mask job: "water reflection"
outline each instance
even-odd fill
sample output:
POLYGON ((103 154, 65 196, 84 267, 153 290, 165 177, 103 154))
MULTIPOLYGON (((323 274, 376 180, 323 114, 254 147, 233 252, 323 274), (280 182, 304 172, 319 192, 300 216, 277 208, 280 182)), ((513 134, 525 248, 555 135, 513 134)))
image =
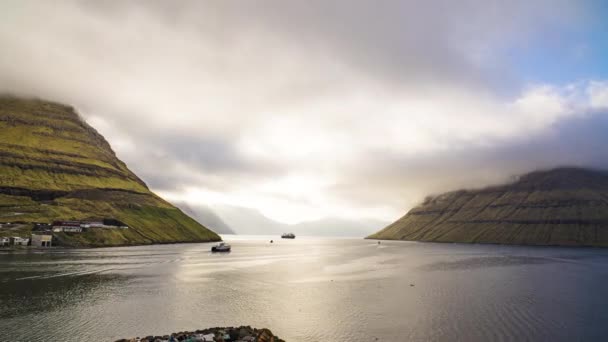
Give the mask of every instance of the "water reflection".
POLYGON ((433 263, 424 265, 419 269, 433 271, 460 270, 482 268, 497 267, 540 264, 565 262, 557 259, 537 257, 523 256, 488 256, 484 257, 476 257, 466 258, 454 261, 446 261, 433 263))
POLYGON ((18 281, 9 281, 2 283, 2 291, 0 291, 0 319, 9 318, 29 314, 33 312, 42 313, 46 311, 69 310, 70 306, 82 305, 82 303, 94 304, 95 302, 104 301, 113 296, 117 289, 128 282, 128 276, 112 274, 89 274, 77 277, 54 277, 46 278, 42 281, 35 279, 29 279, 18 281))
POLYGON ((608 279, 608 250, 382 242, 381 246, 371 241, 342 239, 338 240, 303 239, 269 242, 269 238, 253 239, 240 237, 232 241, 233 253, 221 255, 209 253, 210 244, 171 245, 81 250, 57 250, 46 253, 15 253, 0 255, 0 330, 17 340, 39 341, 56 340, 109 340, 130 336, 165 333, 221 325, 247 325, 268 327, 289 341, 379 340, 386 341, 421 340, 451 341, 524 340, 566 340, 597 339, 608 332, 603 323, 608 317, 608 289, 603 286, 608 279))

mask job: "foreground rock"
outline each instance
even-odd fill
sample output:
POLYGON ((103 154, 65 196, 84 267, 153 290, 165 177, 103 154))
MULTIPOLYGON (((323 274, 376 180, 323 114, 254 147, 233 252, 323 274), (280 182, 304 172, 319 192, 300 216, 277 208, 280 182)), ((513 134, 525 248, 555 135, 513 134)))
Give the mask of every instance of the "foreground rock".
POLYGON ((428 198, 396 222, 368 238, 376 239, 444 242, 487 243, 539 245, 586 246, 608 246, 608 172, 576 168, 559 168, 553 170, 533 172, 522 176, 513 183, 476 190, 462 190, 428 198))
POLYGON ((258 329, 247 326, 240 327, 223 327, 211 328, 200 330, 175 333, 170 335, 138 337, 134 338, 117 340, 116 342, 175 342, 179 341, 190 342, 286 342, 275 335, 268 329, 258 329))

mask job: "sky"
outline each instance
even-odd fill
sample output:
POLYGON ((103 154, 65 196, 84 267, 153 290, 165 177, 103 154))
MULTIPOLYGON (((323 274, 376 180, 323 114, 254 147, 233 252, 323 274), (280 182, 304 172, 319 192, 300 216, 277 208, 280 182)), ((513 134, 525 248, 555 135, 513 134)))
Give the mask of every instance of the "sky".
POLYGON ((607 6, 597 1, 538 0, 534 1, 463 0, 451 1, 266 0, 262 2, 240 1, 9 1, 0 2, 0 92, 44 98, 74 105, 85 119, 107 138, 119 157, 155 191, 169 200, 201 205, 251 208, 274 220, 289 224, 329 217, 394 221, 430 194, 508 181, 519 173, 565 165, 608 168, 608 39, 607 6))

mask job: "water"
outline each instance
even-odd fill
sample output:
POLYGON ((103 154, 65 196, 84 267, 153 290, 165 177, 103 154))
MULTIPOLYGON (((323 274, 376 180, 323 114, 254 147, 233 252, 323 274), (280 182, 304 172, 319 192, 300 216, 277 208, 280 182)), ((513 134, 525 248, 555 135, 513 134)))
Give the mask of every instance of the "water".
POLYGON ((0 341, 112 341, 118 338, 161 334, 214 326, 248 325, 267 328, 288 341, 427 341, 475 341, 528 340, 561 341, 606 339, 608 331, 608 250, 590 249, 392 242, 378 243, 359 239, 276 239, 274 244, 267 243, 270 238, 234 237, 225 238, 234 246, 231 254, 209 254, 210 244, 191 244, 79 250, 55 250, 48 252, 0 252, 0 341))

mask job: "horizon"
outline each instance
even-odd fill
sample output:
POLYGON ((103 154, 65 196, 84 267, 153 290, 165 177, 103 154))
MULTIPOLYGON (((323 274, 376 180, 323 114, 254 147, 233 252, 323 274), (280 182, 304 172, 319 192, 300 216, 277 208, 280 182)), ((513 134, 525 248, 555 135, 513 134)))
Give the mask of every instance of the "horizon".
POLYGON ((215 1, 193 0, 5 0, 0 2, 0 228, 0 332, 13 341, 107 341, 126 342, 223 341, 227 342, 372 341, 599 341, 608 334, 608 194, 608 2, 593 0, 315 0, 215 1))
POLYGON ((608 124, 608 44, 601 38, 608 33, 608 24, 603 19, 607 7, 597 2, 539 1, 532 3, 470 1, 458 4, 447 2, 387 2, 382 8, 367 2, 322 1, 306 3, 270 1, 261 6, 235 2, 207 3, 191 1, 177 3, 145 2, 111 3, 8 1, 0 5, 0 42, 6 49, 0 61, 0 91, 20 96, 37 97, 74 106, 87 122, 106 137, 119 157, 158 194, 171 201, 212 207, 224 206, 249 208, 278 223, 293 224, 329 218, 393 222, 429 195, 502 183, 519 174, 563 166, 607 169, 606 132, 608 124))

